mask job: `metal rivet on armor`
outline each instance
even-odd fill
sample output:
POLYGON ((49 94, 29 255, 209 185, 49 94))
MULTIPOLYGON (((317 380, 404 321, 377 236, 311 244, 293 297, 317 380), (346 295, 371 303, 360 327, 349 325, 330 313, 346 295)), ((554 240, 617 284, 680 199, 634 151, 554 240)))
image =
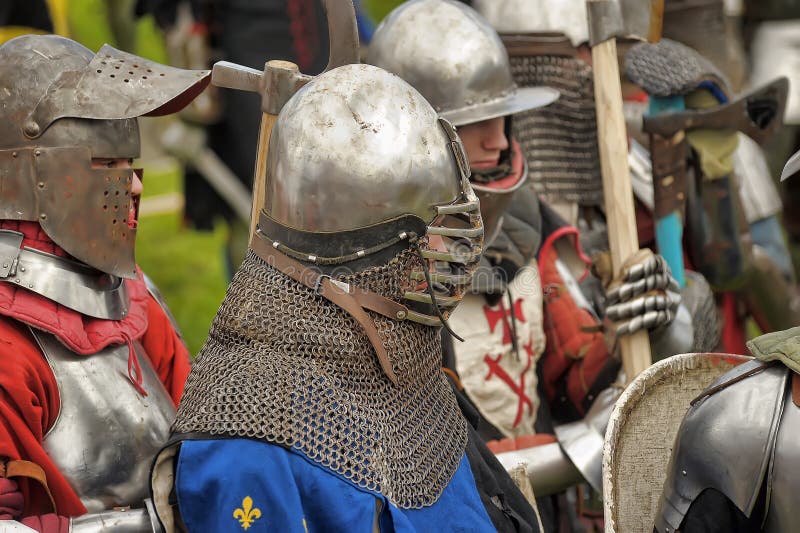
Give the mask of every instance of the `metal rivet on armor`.
POLYGON ((273 247, 277 249, 279 246, 281 244, 277 241, 276 241, 272 243, 273 247))
POLYGON ((43 182, 38 182, 37 186, 41 189, 45 188, 45 183, 43 182))
POLYGON ((47 215, 45 213, 41 213, 43 214, 40 214, 40 218, 41 220, 45 220, 47 219, 47 215))
POLYGON ((20 283, 20 279, 18 278, 14 280, 16 281, 15 282, 19 284, 20 283))
POLYGON ((308 257, 308 261, 312 262, 316 262, 317 258, 315 255, 309 255, 308 257))
POLYGON ((40 129, 39 125, 34 122, 30 122, 24 126, 24 132, 27 136, 32 137, 36 136, 40 133, 40 129))
POLYGON ((407 314, 404 310, 400 310, 402 311, 398 311, 396 315, 398 319, 402 319, 401 320, 406 318, 407 314))
POLYGON ((15 152, 12 152, 12 157, 15 158, 19 155, 18 154, 15 150, 15 152))
POLYGON ((687 476, 687 472, 686 470, 682 470, 682 472, 681 472, 683 476, 687 476))
POLYGON ((404 240, 405 239, 407 238, 407 234, 406 232, 402 232, 399 234, 399 238, 404 240))
POLYGON ((356 252, 356 256, 360 258, 365 256, 365 252, 364 250, 360 250, 356 252))
POLYGON ((33 284, 31 283, 29 283, 28 286, 28 288, 33 288, 33 284))
MULTIPOLYGON (((23 267, 21 267, 20 270, 21 272, 25 272, 27 270, 23 267)), ((4 265, 4 269, 6 266, 7 265, 4 265)))
POLYGON ((8 264, 6 262, 4 265, 3 263, 3 268, 8 268, 8 264))
POLYGON ((41 154, 41 150, 38 149, 34 151, 34 155, 36 156, 40 156, 41 154))

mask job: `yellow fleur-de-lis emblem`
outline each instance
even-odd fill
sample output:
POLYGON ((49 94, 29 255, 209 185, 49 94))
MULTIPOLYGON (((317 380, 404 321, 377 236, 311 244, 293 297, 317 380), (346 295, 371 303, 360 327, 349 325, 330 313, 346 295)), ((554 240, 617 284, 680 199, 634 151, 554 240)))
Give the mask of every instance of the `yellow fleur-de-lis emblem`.
POLYGON ((261 517, 261 510, 253 507, 253 501, 251 497, 247 496, 242 500, 242 508, 235 509, 232 517, 238 519, 243 529, 246 530, 251 526, 253 522, 261 517))

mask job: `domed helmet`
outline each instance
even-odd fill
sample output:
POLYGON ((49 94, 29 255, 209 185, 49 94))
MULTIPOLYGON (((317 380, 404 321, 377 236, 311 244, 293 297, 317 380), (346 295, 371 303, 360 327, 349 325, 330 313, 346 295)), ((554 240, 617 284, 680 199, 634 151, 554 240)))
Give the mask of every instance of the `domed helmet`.
POLYGON ((469 169, 463 148, 453 126, 439 117, 427 101, 399 77, 369 65, 348 65, 327 72, 299 91, 283 108, 271 133, 265 191, 266 201, 260 217, 257 235, 284 255, 333 276, 384 264, 403 250, 414 246, 422 257, 406 274, 402 318, 431 326, 441 325, 469 287, 481 254, 483 230, 478 201, 468 182, 469 169))
POLYGON ((174 425, 176 433, 200 433, 257 439, 286 447, 357 485, 384 495, 400 508, 415 509, 433 505, 451 481, 467 444, 467 426, 447 378, 441 372, 442 340, 438 313, 431 310, 432 292, 448 314, 468 287, 480 256, 483 229, 477 200, 468 183, 468 167, 456 133, 417 91, 396 76, 370 65, 345 65, 315 77, 283 106, 270 136, 263 208, 248 253, 234 276, 211 327, 208 340, 195 360, 174 425), (451 247, 435 245, 438 239, 450 240, 451 247))
POLYGON ((0 220, 36 221, 53 241, 73 257, 105 273, 128 278, 136 277, 134 254, 136 221, 128 218, 134 169, 92 169, 92 158, 138 158, 140 147, 137 117, 145 115, 164 115, 180 110, 205 88, 210 80, 208 71, 187 71, 164 66, 104 45, 96 55, 81 45, 64 37, 29 35, 11 40, 0 46, 0 182, 4 191, 0 206, 0 220))
MULTIPOLYGON (((508 55, 497 33, 475 10, 455 0, 412 0, 396 8, 376 29, 368 51, 367 62, 395 73, 419 90, 441 115, 457 127, 505 116, 547 105, 558 98, 558 92, 546 87, 518 87, 512 78, 508 55)), ((490 182, 508 176, 511 167, 509 163, 512 153, 510 149, 501 154, 501 168, 505 165, 506 171, 499 173, 472 172, 481 177, 482 184, 473 178, 473 186, 480 200, 487 233, 491 233, 512 195, 527 179, 527 168, 513 187, 492 189, 490 182)), ((506 119, 507 133, 510 138, 511 121, 506 119)))
POLYGON ((585 0, 510 0, 499 2, 488 0, 475 0, 474 6, 498 31, 508 51, 513 77, 517 84, 524 87, 546 85, 557 89, 561 95, 558 101, 545 108, 528 111, 515 117, 514 132, 530 165, 530 178, 536 191, 551 203, 573 202, 583 205, 602 205, 603 197, 600 169, 592 67, 580 57, 580 48, 589 41, 588 17, 585 0))

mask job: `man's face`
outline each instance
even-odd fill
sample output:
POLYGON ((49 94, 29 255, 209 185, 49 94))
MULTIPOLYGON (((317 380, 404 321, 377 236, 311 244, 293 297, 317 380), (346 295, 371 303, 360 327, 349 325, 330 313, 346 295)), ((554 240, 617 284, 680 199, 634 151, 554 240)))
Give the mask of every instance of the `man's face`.
POLYGON ((470 166, 475 169, 498 167, 501 153, 509 148, 509 142, 505 133, 505 116, 457 127, 458 133, 464 145, 470 166))
MULTIPOLYGON (((131 185, 131 197, 132 201, 129 204, 128 223, 131 228, 135 228, 137 223, 137 211, 136 207, 143 190, 143 184, 138 174, 134 172, 131 185)), ((92 158, 92 169, 128 169, 132 168, 133 159, 123 158, 118 158, 114 159, 106 158, 92 158)))

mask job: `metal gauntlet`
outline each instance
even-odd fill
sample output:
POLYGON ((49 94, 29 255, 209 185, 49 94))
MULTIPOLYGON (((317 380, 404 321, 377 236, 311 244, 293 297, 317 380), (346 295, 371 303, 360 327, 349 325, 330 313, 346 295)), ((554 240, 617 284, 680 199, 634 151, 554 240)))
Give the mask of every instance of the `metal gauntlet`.
POLYGON ((667 325, 673 320, 681 301, 680 290, 663 256, 652 256, 626 269, 623 283, 607 293, 606 318, 616 323, 616 335, 631 334, 641 329, 652 330, 667 325))

